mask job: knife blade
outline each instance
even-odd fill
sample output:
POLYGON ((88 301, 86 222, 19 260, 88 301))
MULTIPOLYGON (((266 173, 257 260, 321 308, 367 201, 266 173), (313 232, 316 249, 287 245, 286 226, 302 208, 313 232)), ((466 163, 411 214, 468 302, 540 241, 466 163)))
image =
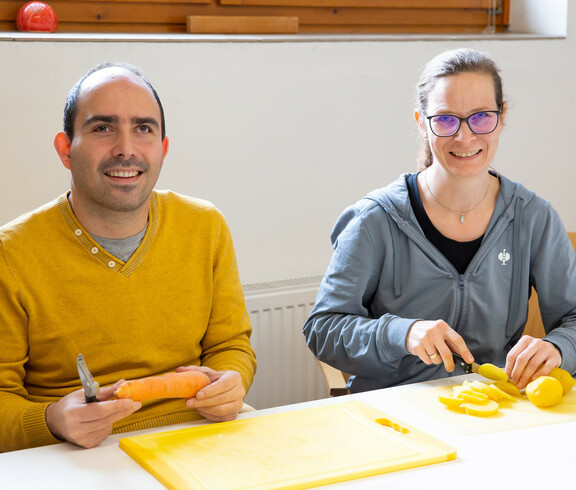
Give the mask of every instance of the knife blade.
POLYGON ((468 363, 459 355, 455 353, 452 353, 455 362, 463 368, 466 373, 475 373, 490 379, 497 381, 510 382, 508 383, 516 384, 511 380, 510 380, 504 370, 492 364, 488 363, 480 365, 476 363, 468 363))
POLYGON ((85 393, 85 397, 86 403, 96 402, 98 401, 96 396, 99 390, 99 383, 95 381, 91 373, 87 367, 84 359, 83 354, 79 353, 77 357, 77 367, 80 379, 84 388, 85 393))

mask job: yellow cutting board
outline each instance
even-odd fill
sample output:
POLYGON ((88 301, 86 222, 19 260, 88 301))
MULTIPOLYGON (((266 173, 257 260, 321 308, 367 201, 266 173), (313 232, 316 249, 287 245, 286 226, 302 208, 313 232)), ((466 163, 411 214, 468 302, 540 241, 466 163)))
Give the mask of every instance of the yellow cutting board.
POLYGON ((470 416, 457 409, 449 409, 438 401, 438 395, 452 395, 452 385, 419 390, 407 391, 398 395, 400 400, 431 418, 436 420, 455 432, 464 435, 474 435, 570 421, 576 420, 576 390, 572 390, 564 396, 561 403, 553 407, 543 409, 537 407, 528 400, 526 396, 520 398, 516 397, 516 402, 502 401, 496 415, 485 417, 470 416))
POLYGON ((337 404, 176 430, 160 433, 122 438, 119 444, 122 449, 167 487, 177 489, 276 489, 280 488, 301 489, 456 459, 456 449, 388 415, 365 403, 352 401, 337 404))

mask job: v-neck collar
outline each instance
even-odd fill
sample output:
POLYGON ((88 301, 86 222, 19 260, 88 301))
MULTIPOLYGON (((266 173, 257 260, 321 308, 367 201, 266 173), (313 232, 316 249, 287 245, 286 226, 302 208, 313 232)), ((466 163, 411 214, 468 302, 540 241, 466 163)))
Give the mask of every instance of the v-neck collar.
POLYGON ((153 190, 151 196, 147 230, 139 246, 126 263, 106 251, 94 240, 77 219, 71 208, 67 197, 69 192, 59 197, 58 202, 58 208, 61 215, 76 239, 80 245, 84 247, 87 253, 99 261, 108 268, 129 277, 132 273, 140 264, 144 258, 158 229, 158 200, 156 192, 153 190))

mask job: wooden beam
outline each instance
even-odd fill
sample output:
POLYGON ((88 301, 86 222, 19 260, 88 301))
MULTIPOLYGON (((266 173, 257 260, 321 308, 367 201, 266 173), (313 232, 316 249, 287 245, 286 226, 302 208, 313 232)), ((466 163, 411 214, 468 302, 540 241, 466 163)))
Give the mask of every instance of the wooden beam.
MULTIPOLYGON (((482 34, 487 24, 459 26, 449 25, 404 25, 400 26, 392 25, 367 25, 363 24, 359 25, 299 25, 299 34, 344 34, 353 35, 370 34, 401 35, 424 34, 428 35, 471 34, 482 34)), ((505 26, 496 26, 496 32, 505 32, 505 26)))
MULTIPOLYGON (((187 16, 256 17, 298 17, 299 32, 316 33, 330 32, 361 33, 482 33, 488 22, 488 10, 480 8, 447 8, 456 2, 464 3, 469 7, 485 0, 426 0, 429 5, 442 3, 443 8, 432 9, 428 8, 326 7, 250 6, 245 5, 225 6, 218 4, 218 0, 213 0, 209 3, 195 3, 209 0, 196 0, 185 2, 178 0, 168 3, 158 0, 143 1, 125 0, 103 0, 97 1, 55 0, 50 2, 58 18, 58 32, 92 32, 167 33, 186 32, 187 16)), ((17 13, 23 1, 9 0, 0 0, 0 22, 4 30, 14 31, 17 13)), ((503 12, 496 17, 496 31, 504 31, 508 14, 509 0, 502 0, 503 12)), ((356 5, 365 5, 369 2, 387 2, 391 5, 400 0, 306 0, 310 2, 352 2, 356 5)), ((416 4, 424 0, 402 0, 402 4, 416 4)), ((279 2, 301 2, 305 0, 274 0, 279 2)), ((244 1, 264 1, 269 2, 273 0, 239 0, 244 1)))
POLYGON ((338 7, 361 8, 411 8, 434 9, 459 8, 488 9, 490 5, 490 0, 219 0, 220 5, 268 6, 313 7, 338 7))
POLYGON ((199 34, 294 34, 298 32, 298 17, 249 16, 187 16, 187 32, 199 34))
MULTIPOLYGON (((478 9, 452 9, 438 10, 416 9, 371 9, 361 8, 339 9, 326 8, 248 7, 239 7, 224 13, 217 5, 195 6, 188 6, 176 4, 143 4, 137 8, 127 2, 91 2, 82 4, 57 0, 50 3, 57 15, 59 23, 123 23, 185 24, 187 16, 231 16, 298 17, 300 25, 308 24, 345 25, 476 25, 487 24, 488 17, 486 11, 478 9)), ((14 21, 16 16, 12 11, 2 8, 0 3, 0 21, 14 21)), ((502 15, 497 17, 497 23, 502 24, 502 15)), ((14 3, 20 5, 20 2, 1 2, 5 3, 14 3)))

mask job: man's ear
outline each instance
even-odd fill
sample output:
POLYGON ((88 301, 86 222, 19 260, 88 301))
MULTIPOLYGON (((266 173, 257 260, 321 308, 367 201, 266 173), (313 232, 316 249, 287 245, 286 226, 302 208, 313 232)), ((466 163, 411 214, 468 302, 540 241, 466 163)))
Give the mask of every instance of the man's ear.
POLYGON ((167 136, 166 136, 162 142, 162 166, 164 163, 164 161, 168 152, 169 146, 169 140, 167 136))
POLYGON ((54 139, 54 146, 64 166, 68 169, 70 169, 70 151, 71 143, 68 135, 62 131, 57 133, 54 139))

